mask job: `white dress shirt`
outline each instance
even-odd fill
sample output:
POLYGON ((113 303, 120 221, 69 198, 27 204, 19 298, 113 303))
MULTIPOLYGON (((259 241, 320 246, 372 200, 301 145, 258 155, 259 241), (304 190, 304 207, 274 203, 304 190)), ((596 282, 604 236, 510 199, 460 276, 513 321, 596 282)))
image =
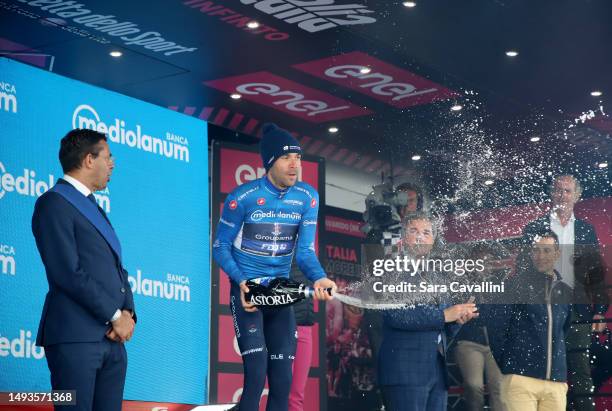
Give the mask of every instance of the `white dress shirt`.
POLYGON ((566 225, 562 225, 555 211, 550 214, 550 226, 552 231, 558 236, 560 247, 560 259, 555 263, 555 268, 561 275, 561 280, 567 284, 572 288, 574 288, 575 277, 574 272, 574 254, 575 232, 575 217, 573 213, 572 214, 566 225))
POLYGON ((76 189, 85 196, 87 197, 88 195, 92 193, 85 185, 75 178, 69 175, 65 175, 64 174, 63 179, 72 185, 73 185, 75 189, 76 189))

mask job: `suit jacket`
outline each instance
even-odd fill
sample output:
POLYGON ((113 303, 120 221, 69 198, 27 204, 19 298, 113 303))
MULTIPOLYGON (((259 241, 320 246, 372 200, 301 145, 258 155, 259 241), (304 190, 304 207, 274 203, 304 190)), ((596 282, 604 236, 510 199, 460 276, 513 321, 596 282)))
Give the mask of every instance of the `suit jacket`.
POLYGON ((101 341, 110 327, 109 321, 117 309, 126 309, 134 312, 134 304, 132 292, 127 279, 127 272, 122 268, 120 251, 116 251, 118 244, 110 240, 101 233, 112 228, 94 204, 66 181, 59 179, 58 185, 41 196, 36 203, 32 220, 32 229, 46 272, 49 288, 42 312, 36 343, 41 347, 61 343, 88 342, 101 341), (55 188, 61 188, 63 192, 79 200, 79 208, 59 192, 55 188))
MULTIPOLYGON (((578 314, 590 320, 594 314, 605 314, 608 309, 608 297, 605 285, 605 273, 599 250, 597 237, 593 226, 586 221, 576 218, 574 222, 575 252, 574 268, 575 284, 574 289, 576 302, 590 301, 595 305, 583 304, 576 304, 575 309, 578 314)), ((550 214, 546 215, 527 224, 523 231, 523 237, 527 244, 532 244, 534 235, 543 230, 550 230, 550 214)))
MULTIPOLYGON (((443 354, 445 355, 448 341, 456 334, 460 327, 457 323, 445 323, 443 311, 448 305, 417 305, 412 308, 387 310, 383 314, 383 339, 379 354, 379 384, 384 385, 403 385, 418 386, 428 383, 432 378, 436 370, 438 358, 441 354, 439 350, 438 337, 442 337, 443 354)), ((448 376, 444 375, 445 383, 448 388, 448 376)))

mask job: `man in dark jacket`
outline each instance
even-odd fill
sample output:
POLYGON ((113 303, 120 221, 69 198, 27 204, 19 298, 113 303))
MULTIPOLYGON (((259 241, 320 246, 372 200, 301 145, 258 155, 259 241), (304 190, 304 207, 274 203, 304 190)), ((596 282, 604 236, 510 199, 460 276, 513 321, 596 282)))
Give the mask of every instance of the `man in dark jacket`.
MULTIPOLYGON (((383 316, 383 339, 379 355, 378 379, 382 389, 385 402, 385 409, 389 411, 447 411, 447 401, 448 379, 446 361, 447 341, 456 334, 460 325, 477 316, 475 304, 469 303, 450 306, 441 301, 437 303, 433 302, 426 304, 419 304, 403 309, 385 310, 383 316)), ((432 250, 436 235, 431 219, 424 213, 415 213, 405 219, 403 244, 408 255, 414 259, 427 258, 432 250)))
POLYGON ((90 130, 74 129, 61 139, 59 157, 65 175, 57 184, 37 200, 32 219, 32 230, 46 272, 49 288, 42 311, 36 342, 40 346, 44 346, 53 390, 76 390, 76 402, 74 406, 56 406, 55 410, 121 411, 127 364, 127 354, 124 343, 130 340, 134 332, 135 320, 134 301, 127 274, 124 268, 120 243, 107 215, 97 204, 93 193, 106 187, 115 166, 105 134, 90 130))
POLYGON ((565 342, 571 319, 570 315, 572 291, 561 279, 554 267, 560 255, 558 237, 551 231, 544 231, 536 235, 530 254, 532 266, 526 271, 519 273, 511 285, 518 304, 497 306, 493 317, 495 321, 489 321, 496 326, 490 337, 491 349, 503 375, 501 387, 502 401, 508 411, 524 411, 565 410, 567 387, 566 347, 565 342))
POLYGON ((604 271, 599 251, 597 236, 592 225, 574 216, 574 206, 579 201, 582 191, 580 183, 576 178, 570 175, 562 175, 554 178, 550 191, 552 211, 547 215, 529 223, 522 232, 526 241, 531 242, 535 234, 543 230, 551 230, 559 237, 560 249, 560 257, 556 264, 556 269, 560 273, 562 281, 569 285, 574 291, 574 302, 579 303, 574 305, 572 315, 573 324, 568 335, 568 366, 572 383, 571 394, 577 395, 572 402, 574 409, 582 411, 594 411, 593 399, 584 394, 592 392, 592 381, 588 349, 590 345, 592 330, 602 332, 606 324, 598 321, 603 320, 608 308, 608 298, 605 288, 604 271), (590 321, 596 321, 591 326, 590 321))

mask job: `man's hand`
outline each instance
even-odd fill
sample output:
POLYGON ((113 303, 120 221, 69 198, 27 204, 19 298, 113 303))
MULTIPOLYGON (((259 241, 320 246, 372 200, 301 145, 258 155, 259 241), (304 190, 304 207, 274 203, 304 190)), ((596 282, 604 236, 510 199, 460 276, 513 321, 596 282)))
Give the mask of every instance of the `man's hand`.
POLYGON ((456 322, 460 324, 464 324, 473 318, 478 317, 479 313, 478 314, 476 304, 472 303, 466 303, 464 304, 459 304, 449 307, 444 310, 444 316, 445 322, 456 322))
POLYGON ((111 331, 119 338, 120 342, 124 342, 129 341, 133 333, 135 324, 132 318, 132 314, 127 310, 123 310, 120 317, 116 321, 112 322, 112 327, 111 331))
POLYGON ((334 297, 333 296, 337 289, 335 282, 325 277, 318 280, 314 283, 314 299, 321 300, 325 301, 330 300, 334 297), (332 290, 331 296, 327 291, 326 288, 331 288, 332 290))
POLYGON ((117 342, 121 342, 121 339, 112 328, 109 328, 105 334, 106 337, 111 340, 117 342))
MULTIPOLYGON (((122 310, 122 313, 127 313, 133 320, 134 314, 132 311, 128 310, 122 310)), ((132 337, 135 330, 135 321, 134 324, 132 328, 132 330, 130 334, 127 339, 128 341, 131 340, 132 337)))
MULTIPOLYGON (((604 322, 599 322, 601 323, 593 323, 592 326, 592 330, 600 333, 604 331, 608 323, 604 322)), ((593 316, 593 320, 602 320, 606 318, 602 315, 600 314, 596 314, 593 316)))
POLYGON ((256 306, 253 304, 245 300, 245 294, 249 292, 249 289, 246 284, 246 279, 239 284, 241 291, 240 296, 242 305, 245 311, 250 312, 254 312, 258 310, 256 306))

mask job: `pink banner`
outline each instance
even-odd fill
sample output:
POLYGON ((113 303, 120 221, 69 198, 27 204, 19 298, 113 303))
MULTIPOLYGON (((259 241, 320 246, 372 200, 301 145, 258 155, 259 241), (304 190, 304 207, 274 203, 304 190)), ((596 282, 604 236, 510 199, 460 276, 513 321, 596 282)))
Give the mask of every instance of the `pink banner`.
POLYGON ((320 123, 370 114, 370 110, 356 105, 327 93, 307 87, 295 82, 268 72, 263 71, 254 73, 204 82, 208 86, 229 93, 240 93, 243 99, 263 105, 310 122, 320 123))
MULTIPOLYGON (((263 176, 265 172, 260 155, 256 153, 239 150, 227 149, 221 149, 221 164, 220 173, 221 183, 220 185, 222 193, 229 193, 239 185, 253 180, 263 176)), ((318 191, 318 164, 314 162, 302 161, 302 174, 299 179, 307 183, 318 191)))
POLYGON ((352 236, 360 238, 365 238, 365 234, 360 230, 364 223, 333 216, 325 216, 325 225, 326 231, 334 232, 338 233, 352 236))
POLYGON ((367 95, 389 105, 399 108, 403 108, 430 103, 436 101, 449 99, 458 96, 456 92, 401 68, 392 65, 361 52, 354 52, 295 65, 293 67, 309 74, 367 95))

